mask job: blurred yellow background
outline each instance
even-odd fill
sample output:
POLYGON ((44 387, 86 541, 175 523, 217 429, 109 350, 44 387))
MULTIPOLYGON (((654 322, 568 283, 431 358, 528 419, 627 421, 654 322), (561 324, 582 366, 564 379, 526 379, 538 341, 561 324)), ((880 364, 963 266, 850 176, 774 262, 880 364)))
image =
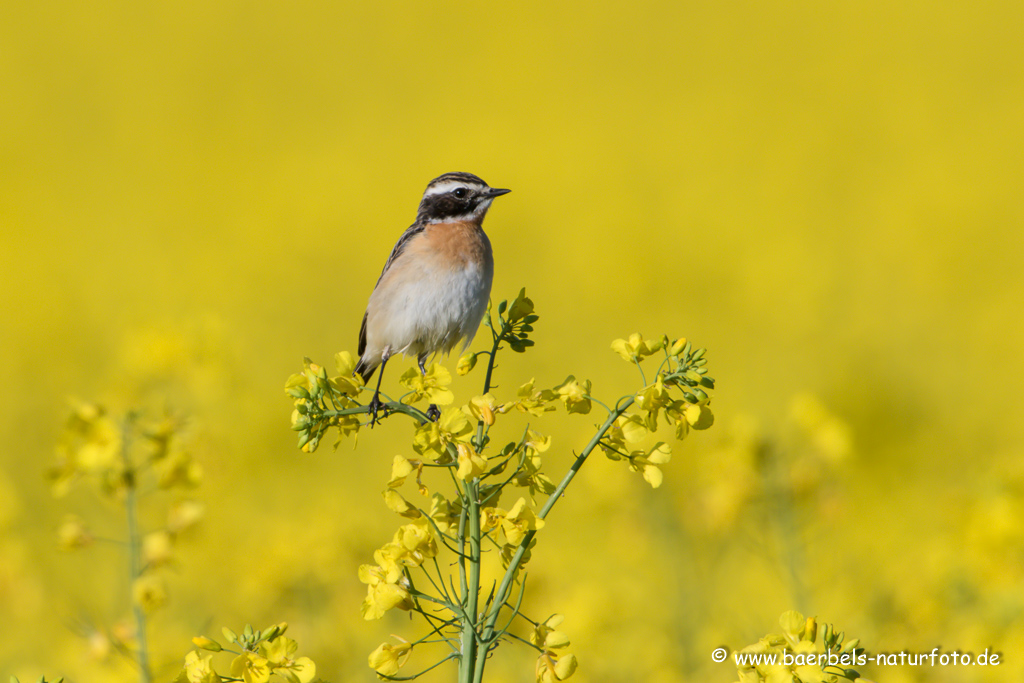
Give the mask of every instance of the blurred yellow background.
MULTIPOLYGON (((741 647, 776 629, 780 612, 794 608, 836 624, 875 651, 951 649, 1004 652, 999 669, 864 669, 882 681, 1015 680, 1024 673, 1024 319, 1024 135, 1024 4, 871 2, 852 3, 344 3, 188 2, 6 3, 0 16, 0 673, 83 682, 135 679, 118 657, 96 659, 80 634, 107 627, 126 614, 125 553, 107 543, 73 555, 57 551, 54 531, 68 512, 78 513, 112 536, 123 535, 116 507, 98 504, 88 486, 56 501, 43 481, 71 395, 127 406, 169 407, 192 416, 207 515, 171 577, 169 606, 151 619, 157 680, 172 678, 194 635, 285 620, 326 681, 373 680, 365 655, 390 634, 414 631, 404 615, 364 624, 356 570, 399 524, 379 500, 395 453, 408 453, 408 433, 396 427, 362 435, 358 450, 296 452, 283 383, 307 355, 329 366, 335 351, 355 349, 360 317, 379 270, 432 176, 466 170, 514 193, 496 203, 485 223, 496 253, 495 301, 526 287, 541 315, 532 352, 500 363, 498 383, 507 390, 532 377, 550 387, 571 373, 594 380, 595 395, 614 399, 637 385, 608 343, 629 333, 684 335, 709 350, 717 424, 679 448, 656 492, 620 465, 596 456, 551 516, 530 565, 534 617, 563 612, 584 681, 734 681, 735 669, 709 660, 714 646, 741 647), (849 435, 853 448, 815 448, 822 409, 833 435, 849 435), (771 440, 771 467, 757 457, 760 439, 771 440)), ((588 417, 537 424, 556 438, 546 469, 559 478, 590 427, 588 417)), ((531 680, 534 655, 509 644, 491 666, 494 682, 531 680)), ((464 401, 479 383, 473 375, 455 386, 464 401)))

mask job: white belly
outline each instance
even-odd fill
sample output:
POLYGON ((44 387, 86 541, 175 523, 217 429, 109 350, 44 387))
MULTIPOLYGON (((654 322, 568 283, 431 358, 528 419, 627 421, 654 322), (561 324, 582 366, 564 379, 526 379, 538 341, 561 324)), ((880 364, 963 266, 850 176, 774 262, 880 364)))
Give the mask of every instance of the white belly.
POLYGON ((493 274, 493 263, 488 259, 483 263, 469 263, 457 268, 444 267, 420 259, 400 264, 403 277, 392 276, 386 287, 378 287, 370 298, 374 320, 368 321, 367 338, 368 351, 382 353, 389 347, 390 353, 401 353, 413 356, 427 356, 440 352, 448 353, 462 339, 465 347, 471 342, 487 309, 493 274))

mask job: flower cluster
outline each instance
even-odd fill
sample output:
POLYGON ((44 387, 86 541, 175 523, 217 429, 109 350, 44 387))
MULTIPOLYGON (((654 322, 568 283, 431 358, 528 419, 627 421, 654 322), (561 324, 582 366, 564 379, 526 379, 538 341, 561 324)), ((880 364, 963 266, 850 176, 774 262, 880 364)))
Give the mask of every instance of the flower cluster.
POLYGON ((481 526, 483 533, 496 529, 500 530, 505 542, 500 547, 500 554, 503 566, 507 567, 513 554, 523 543, 526 539, 528 534, 543 528, 545 523, 527 503, 524 498, 519 498, 509 511, 500 508, 490 507, 482 509, 481 526))
POLYGON ((123 500, 129 489, 137 489, 137 478, 148 472, 153 474, 156 484, 160 489, 184 492, 196 487, 202 479, 202 468, 183 445, 181 436, 184 425, 181 420, 168 416, 156 421, 147 421, 132 412, 119 419, 109 414, 103 406, 87 402, 75 402, 65 424, 57 449, 57 462, 47 473, 54 496, 63 497, 81 478, 95 481, 104 495, 123 500), (129 449, 137 446, 144 450, 142 463, 134 464, 129 449))
POLYGON ((219 683, 223 681, 243 681, 247 683, 267 683, 272 680, 279 680, 288 683, 310 683, 316 680, 316 666, 309 657, 295 657, 298 647, 296 641, 283 635, 289 626, 285 623, 279 623, 261 631, 255 630, 248 624, 240 635, 227 628, 221 630, 229 646, 234 643, 240 650, 231 650, 212 639, 202 636, 193 638, 193 643, 199 648, 186 654, 184 667, 175 679, 173 683, 219 683), (237 655, 230 662, 227 675, 219 674, 213 664, 214 653, 227 652, 237 655))
MULTIPOLYGON (((131 595, 136 611, 136 621, 163 606, 168 599, 163 570, 175 563, 175 548, 182 535, 199 522, 204 513, 204 505, 191 497, 192 490, 201 482, 202 468, 184 445, 184 421, 168 416, 150 421, 135 412, 116 418, 98 404, 81 402, 75 404, 67 420, 57 448, 57 462, 48 473, 54 495, 63 497, 78 481, 94 481, 102 495, 118 500, 123 506, 127 517, 128 545, 132 558, 131 595), (162 527, 145 531, 139 528, 136 511, 142 491, 161 490, 171 493, 172 499, 162 527)), ((90 546, 97 537, 81 518, 70 513, 58 529, 58 543, 62 549, 75 550, 90 546)), ((126 639, 138 636, 129 629, 118 629, 126 639)), ((126 651, 125 643, 118 637, 118 649, 126 651)), ((135 631, 142 630, 143 625, 136 622, 135 631)))
POLYGON ((305 358, 303 372, 291 375, 286 382, 285 392, 294 399, 294 409, 291 416, 292 430, 299 433, 298 447, 308 453, 316 450, 322 437, 330 427, 336 427, 340 438, 335 444, 336 449, 342 437, 357 434, 360 427, 360 420, 349 411, 359 406, 351 398, 360 392, 363 386, 362 378, 355 373, 356 361, 350 352, 341 352, 335 355, 336 377, 329 377, 326 369, 305 358))
POLYGON ((859 639, 844 640, 843 632, 836 632, 832 626, 827 624, 819 628, 815 617, 807 617, 795 611, 788 611, 778 619, 783 632, 765 636, 756 643, 739 650, 737 654, 763 654, 776 656, 763 658, 755 665, 745 658, 742 664, 737 663, 739 683, 774 683, 778 681, 800 681, 804 683, 842 683, 860 678, 859 671, 842 665, 827 665, 827 657, 797 657, 796 655, 819 655, 830 653, 845 661, 855 661, 853 655, 859 644, 859 639), (826 666, 819 665, 817 661, 826 661, 826 666), (783 654, 795 655, 788 660, 783 654))
MULTIPOLYGON (((686 341, 645 340, 637 334, 612 346, 638 368, 645 357, 660 353, 663 357, 650 382, 610 407, 593 396, 593 383, 572 375, 551 388, 538 387, 534 378, 503 397, 492 384, 496 353, 505 346, 520 353, 534 344, 529 336, 538 317, 523 290, 511 304, 503 301, 484 318, 493 338, 490 350, 466 354, 457 362, 457 373, 465 377, 486 361, 482 392, 460 405, 451 389, 452 375, 436 362, 424 374, 413 367, 399 378, 406 393, 384 402, 383 415, 403 414, 414 422, 409 454, 394 456, 384 496, 385 505, 404 520, 389 541, 373 552, 373 563, 361 564, 358 574, 367 591, 360 610, 365 620, 377 620, 395 608, 421 616, 430 632, 419 639, 383 643, 369 655, 368 664, 381 678, 394 678, 422 647, 447 643, 448 657, 405 679, 413 678, 450 659, 458 660, 461 680, 481 681, 488 656, 499 643, 514 640, 532 645, 539 654, 534 672, 539 683, 566 680, 578 667, 575 656, 565 651, 570 641, 558 628, 561 616, 538 622, 521 613, 527 575, 524 571, 549 512, 591 452, 600 446, 609 457, 623 460, 653 486, 659 485, 672 451, 666 443, 645 444, 663 416, 680 440, 692 429, 706 429, 712 422, 707 391, 715 384, 706 374, 703 350, 693 350, 686 341), (607 413, 587 446, 574 457, 567 473, 557 481, 544 473, 544 461, 552 447, 552 438, 538 431, 532 421, 556 411, 560 405, 568 415, 589 416, 597 405, 607 413), (441 480, 454 487, 454 494, 443 493, 428 476, 431 471, 444 475, 441 480), (489 589, 483 585, 483 576, 498 576, 489 589), (414 493, 402 495, 406 483, 415 487, 414 493), (510 438, 497 439, 504 429, 511 429, 510 438), (511 504, 501 500, 512 489, 511 504), (436 409, 423 411, 425 401, 436 409)), ((371 409, 359 401, 364 384, 354 375, 354 357, 344 352, 336 355, 337 377, 307 359, 302 372, 289 377, 285 389, 294 401, 292 428, 299 432, 299 448, 313 452, 328 429, 335 428, 341 438, 357 435, 371 409)))
POLYGON ((541 653, 537 660, 535 673, 538 683, 552 683, 565 680, 572 676, 577 667, 577 661, 574 654, 566 652, 558 652, 571 645, 568 636, 563 632, 555 629, 564 621, 564 616, 560 614, 554 614, 542 623, 536 624, 530 635, 530 641, 541 653))
POLYGON ((673 428, 676 440, 683 440, 691 429, 702 430, 713 425, 713 415, 709 406, 710 398, 706 390, 714 389, 714 380, 707 375, 705 353, 703 349, 694 350, 684 338, 670 343, 668 336, 648 341, 636 332, 627 339, 616 339, 611 346, 624 360, 637 366, 646 386, 627 401, 639 412, 621 412, 599 443, 608 458, 627 462, 630 470, 641 474, 652 487, 657 488, 663 481, 662 467, 671 459, 671 447, 662 441, 645 448, 639 447, 650 435, 658 430, 660 416, 673 428), (648 383, 641 364, 648 357, 657 356, 660 351, 662 356, 652 382, 648 383))

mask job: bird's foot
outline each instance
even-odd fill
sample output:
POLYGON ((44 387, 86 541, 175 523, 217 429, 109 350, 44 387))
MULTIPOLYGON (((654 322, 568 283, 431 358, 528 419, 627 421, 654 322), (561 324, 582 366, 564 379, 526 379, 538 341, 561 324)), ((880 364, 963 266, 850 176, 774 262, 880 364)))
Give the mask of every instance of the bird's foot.
POLYGON ((441 412, 436 404, 430 404, 427 411, 426 415, 432 422, 436 422, 441 416, 441 412))
POLYGON ((382 402, 378 390, 368 404, 370 418, 369 427, 372 429, 375 425, 379 423, 382 418, 388 416, 388 410, 387 405, 382 402))

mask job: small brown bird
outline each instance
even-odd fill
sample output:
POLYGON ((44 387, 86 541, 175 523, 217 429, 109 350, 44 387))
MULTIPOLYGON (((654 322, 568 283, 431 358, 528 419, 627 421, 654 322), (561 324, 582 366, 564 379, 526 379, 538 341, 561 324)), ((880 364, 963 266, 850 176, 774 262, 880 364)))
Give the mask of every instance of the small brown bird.
MULTIPOLYGON (((482 222, 494 198, 511 191, 491 188, 480 177, 467 173, 447 173, 429 182, 419 206, 416 220, 401 236, 392 251, 369 299, 359 335, 357 371, 367 383, 379 365, 381 370, 371 403, 371 426, 375 423, 380 405, 379 391, 384 367, 391 356, 398 353, 416 356, 420 370, 425 374, 425 360, 437 353, 448 353, 463 339, 465 348, 472 341, 487 308, 493 275, 493 257, 490 243, 482 228, 482 222)), ((436 419, 438 412, 435 405, 428 413, 436 419)))

